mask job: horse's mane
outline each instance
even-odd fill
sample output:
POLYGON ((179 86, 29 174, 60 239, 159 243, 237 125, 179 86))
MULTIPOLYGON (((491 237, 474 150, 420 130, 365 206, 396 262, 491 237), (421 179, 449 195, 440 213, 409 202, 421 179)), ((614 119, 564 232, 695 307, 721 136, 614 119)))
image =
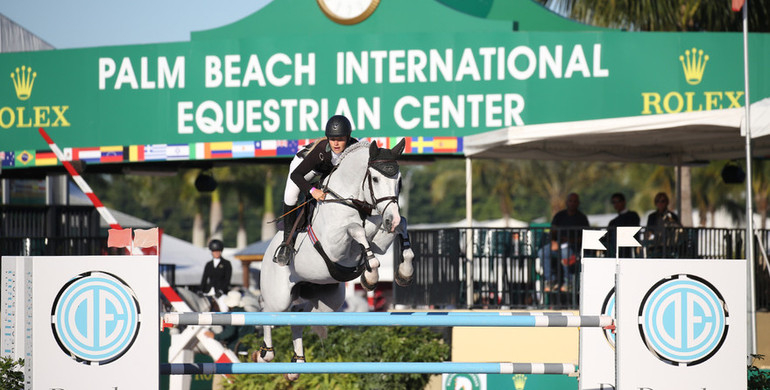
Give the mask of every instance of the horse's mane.
POLYGON ((365 141, 360 141, 358 142, 353 144, 346 148, 340 155, 339 164, 341 164, 345 157, 354 152, 360 149, 364 148, 368 149, 370 147, 370 143, 365 141))

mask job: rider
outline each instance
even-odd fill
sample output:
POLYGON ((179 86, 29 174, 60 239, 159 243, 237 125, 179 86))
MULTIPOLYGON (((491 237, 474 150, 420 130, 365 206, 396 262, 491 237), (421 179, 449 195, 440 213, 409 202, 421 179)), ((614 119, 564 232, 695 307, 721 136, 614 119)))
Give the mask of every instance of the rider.
POLYGON ((351 137, 352 127, 350 121, 342 115, 335 115, 328 120, 325 130, 325 138, 318 141, 298 152, 291 162, 284 197, 283 211, 284 239, 277 251, 274 261, 280 264, 288 264, 293 257, 293 238, 290 237, 292 228, 295 222, 297 211, 290 212, 298 202, 300 191, 310 194, 315 200, 319 201, 325 199, 325 192, 313 186, 309 181, 316 175, 327 176, 339 162, 340 154, 349 146, 358 141, 351 137))

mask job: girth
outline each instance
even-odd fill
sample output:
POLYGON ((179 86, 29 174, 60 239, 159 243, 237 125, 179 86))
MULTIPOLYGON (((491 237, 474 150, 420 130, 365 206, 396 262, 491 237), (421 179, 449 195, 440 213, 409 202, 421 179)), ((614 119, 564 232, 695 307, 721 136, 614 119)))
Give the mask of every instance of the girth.
POLYGON ((365 248, 360 244, 362 253, 357 265, 353 267, 343 266, 332 261, 331 260, 324 250, 320 242, 317 238, 314 231, 310 225, 308 225, 307 233, 314 247, 323 259, 330 275, 336 280, 340 282, 346 282, 354 279, 360 276, 369 266, 366 257, 365 248))

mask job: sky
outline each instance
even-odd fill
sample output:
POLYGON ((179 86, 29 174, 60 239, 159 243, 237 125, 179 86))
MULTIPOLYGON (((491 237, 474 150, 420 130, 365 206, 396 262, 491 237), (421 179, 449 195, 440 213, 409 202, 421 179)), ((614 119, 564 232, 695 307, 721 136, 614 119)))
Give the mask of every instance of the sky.
POLYGON ((272 0, 134 0, 128 1, 92 0, 1 0, 0 5, 0 13, 31 32, 58 49, 188 41, 192 31, 205 30, 226 25, 241 19, 260 9, 272 0))

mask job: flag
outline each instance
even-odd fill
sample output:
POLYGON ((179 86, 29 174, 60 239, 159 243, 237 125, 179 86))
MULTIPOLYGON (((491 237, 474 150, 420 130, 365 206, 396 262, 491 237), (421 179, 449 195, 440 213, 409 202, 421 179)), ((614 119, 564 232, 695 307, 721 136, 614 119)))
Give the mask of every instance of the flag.
POLYGON ((172 145, 167 145, 166 150, 166 160, 188 160, 190 156, 190 148, 188 144, 170 144, 172 145))
POLYGON ((101 146, 100 149, 100 162, 104 163, 107 162, 123 162, 123 146, 101 146))
POLYGON ((298 140, 291 140, 287 141, 277 141, 277 155, 282 156, 287 156, 296 154, 298 150, 298 140))
POLYGON ((34 164, 35 156, 34 154, 26 150, 20 150, 22 151, 17 151, 15 152, 16 160, 16 166, 20 165, 24 165, 25 166, 29 164, 34 164))
POLYGON ((126 229, 108 229, 108 247, 115 247, 117 248, 130 247, 132 242, 131 233, 131 229, 130 228, 126 229))
POLYGON ((75 153, 74 159, 83 161, 88 162, 100 162, 101 158, 101 150, 97 147, 95 148, 77 148, 74 153, 75 153))
POLYGON ((149 145, 144 145, 144 153, 143 153, 145 161, 156 160, 154 161, 162 160, 166 160, 166 150, 167 144, 151 144, 149 145))
POLYGON ((457 152, 458 146, 458 137, 433 137, 433 151, 436 153, 453 153, 457 152))
POLYGON ((15 165, 15 153, 12 151, 9 151, 5 152, 0 152, 0 160, 2 160, 2 166, 5 167, 11 167, 15 165))
POLYGON ((128 153, 129 157, 129 161, 133 162, 138 161, 144 161, 144 146, 142 145, 130 145, 128 153))
POLYGON ((255 155, 255 145, 253 141, 237 141, 233 142, 232 149, 232 158, 253 158, 255 155))
POLYGON ((592 230, 584 229, 582 232, 582 243, 583 249, 590 250, 606 250, 606 248, 600 241, 602 237, 606 234, 607 230, 592 230))
POLYGON ((228 158, 232 158, 232 142, 212 142, 207 144, 210 151, 207 153, 207 158, 220 159, 228 158))
POLYGON ((35 165, 38 166, 56 165, 58 161, 55 154, 51 151, 44 151, 36 151, 35 165))
POLYGON ((277 156, 277 141, 273 140, 266 140, 264 141, 255 141, 255 152, 254 156, 256 157, 277 156))
POLYGON ((134 232, 134 246, 140 248, 146 248, 151 247, 158 246, 158 228, 144 229, 136 229, 134 232))
POLYGON ((744 5, 745 1, 746 0, 732 0, 732 10, 736 12, 742 11, 741 10, 744 5))
POLYGON ((378 147, 381 148, 389 148, 389 138, 385 137, 368 137, 364 139, 364 140, 371 143, 375 143, 376 142, 378 147))
POLYGON ((417 149, 415 153, 433 153, 433 149, 434 145, 433 137, 425 137, 419 136, 421 137, 417 137, 417 140, 412 140, 411 144, 412 150, 417 149))
POLYGON ((617 227, 617 247, 641 247, 641 245, 635 236, 641 229, 641 227, 617 227))

